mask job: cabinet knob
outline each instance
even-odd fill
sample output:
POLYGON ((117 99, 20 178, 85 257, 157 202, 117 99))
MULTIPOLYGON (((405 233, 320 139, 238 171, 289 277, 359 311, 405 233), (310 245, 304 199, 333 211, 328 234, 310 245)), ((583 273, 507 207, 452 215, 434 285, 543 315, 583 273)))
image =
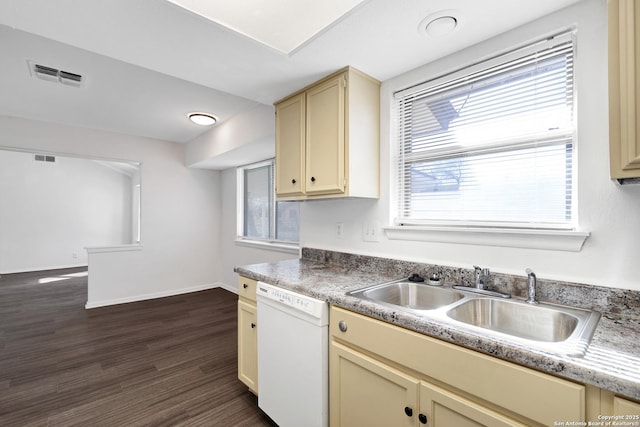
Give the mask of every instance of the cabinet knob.
POLYGON ((249 288, 248 287, 248 286, 245 282, 243 285, 244 290, 245 289, 249 288))
POLYGON ((316 181, 315 177, 311 177, 311 182, 315 182, 316 181))
POLYGON ((427 424, 427 416, 421 413, 420 413, 418 417, 421 424, 427 424))
POLYGON ((250 325, 252 329, 256 327, 256 324, 252 322, 250 325))
POLYGON ((407 406, 407 407, 404 408, 404 411, 407 416, 410 417, 413 415, 413 411, 412 408, 411 408, 407 406))
POLYGON ((291 182, 293 184, 295 184, 297 181, 294 179, 292 179, 291 182))
POLYGON ((345 321, 341 320, 338 324, 339 330, 342 332, 346 332, 347 330, 347 325, 345 321))

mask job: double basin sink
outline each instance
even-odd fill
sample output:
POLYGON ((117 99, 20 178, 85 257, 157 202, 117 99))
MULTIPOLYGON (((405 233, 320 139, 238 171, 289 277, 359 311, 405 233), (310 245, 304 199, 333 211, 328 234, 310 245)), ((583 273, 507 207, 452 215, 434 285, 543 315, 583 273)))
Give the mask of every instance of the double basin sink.
POLYGON ((448 288, 401 280, 394 282, 377 285, 346 293, 348 295, 400 309, 423 317, 437 319, 480 333, 512 341, 531 347, 566 356, 580 357, 585 354, 601 315, 594 311, 552 304, 539 303, 534 305, 521 300, 487 297, 448 288))

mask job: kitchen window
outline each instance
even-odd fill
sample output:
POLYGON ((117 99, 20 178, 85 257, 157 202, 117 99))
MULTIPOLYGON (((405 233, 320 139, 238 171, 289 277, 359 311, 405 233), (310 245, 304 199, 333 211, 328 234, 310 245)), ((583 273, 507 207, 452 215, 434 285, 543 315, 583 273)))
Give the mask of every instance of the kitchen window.
POLYGON ((511 229, 572 230, 576 227, 574 173, 576 169, 575 142, 574 38, 572 33, 563 33, 396 93, 395 104, 398 144, 398 200, 395 222, 397 226, 433 226, 511 229))
POLYGON ((275 248, 297 247, 299 239, 299 202, 285 201, 276 201, 274 182, 274 160, 270 160, 238 168, 238 211, 239 215, 238 232, 238 241, 269 245, 275 248))

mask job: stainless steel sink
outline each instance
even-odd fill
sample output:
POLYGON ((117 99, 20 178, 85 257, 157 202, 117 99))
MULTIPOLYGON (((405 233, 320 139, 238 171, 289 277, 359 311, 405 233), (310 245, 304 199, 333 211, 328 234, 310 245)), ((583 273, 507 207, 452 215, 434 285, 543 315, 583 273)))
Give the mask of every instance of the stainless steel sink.
POLYGON ((442 322, 464 329, 471 330, 476 334, 492 337, 567 356, 583 356, 587 349, 601 315, 593 311, 552 304, 529 304, 522 300, 495 298, 462 292, 446 287, 436 287, 422 283, 401 280, 349 292, 347 295, 371 301, 442 322))
POLYGON ((566 340, 573 332, 578 324, 578 317, 565 312, 538 306, 521 304, 483 298, 468 301, 449 310, 446 314, 453 319, 464 323, 523 338, 546 342, 557 342, 566 340))
POLYGON ((537 343, 548 349, 558 351, 568 355, 582 356, 594 333, 600 314, 593 311, 548 304, 531 305, 521 301, 510 300, 508 301, 489 298, 474 298, 448 309, 445 314, 452 319, 476 327, 506 335, 521 340, 537 343))
POLYGON ((417 310, 432 310, 449 305, 464 298, 464 294, 452 290, 448 288, 441 288, 417 282, 399 281, 375 286, 356 291, 349 292, 348 295, 355 296, 364 299, 408 309, 417 310))

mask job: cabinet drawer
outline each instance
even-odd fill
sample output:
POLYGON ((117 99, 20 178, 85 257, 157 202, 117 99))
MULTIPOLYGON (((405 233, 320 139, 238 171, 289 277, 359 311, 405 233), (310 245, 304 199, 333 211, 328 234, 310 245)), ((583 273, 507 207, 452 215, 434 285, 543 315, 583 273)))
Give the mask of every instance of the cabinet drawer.
POLYGON ((583 420, 585 416, 585 390, 584 386, 467 349, 396 326, 332 306, 330 316, 330 332, 333 339, 349 343, 401 365, 493 404, 545 425, 551 425, 558 420, 583 420), (346 327, 345 333, 341 331, 338 324, 342 321, 346 327))
POLYGON ((252 279, 247 278, 239 275, 238 295, 243 298, 252 301, 256 302, 256 293, 257 281, 252 279))

